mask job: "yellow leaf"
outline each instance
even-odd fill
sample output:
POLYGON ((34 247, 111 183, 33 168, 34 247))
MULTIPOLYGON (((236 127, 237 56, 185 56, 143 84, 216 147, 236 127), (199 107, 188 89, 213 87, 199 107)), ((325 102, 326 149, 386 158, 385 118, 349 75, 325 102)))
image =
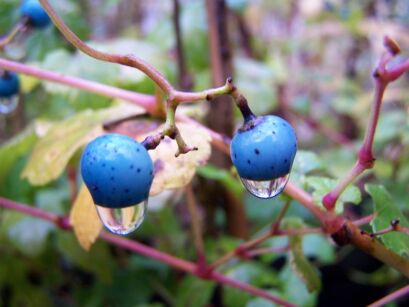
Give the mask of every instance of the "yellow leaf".
POLYGON ((21 89, 23 93, 27 93, 32 91, 40 82, 41 81, 37 78, 32 77, 22 74, 21 73, 20 78, 21 89))
MULTIPOLYGON (((210 144, 211 138, 207 131, 193 124, 177 123, 181 134, 188 146, 198 147, 198 151, 192 151, 186 154, 182 154, 176 158, 175 154, 177 150, 177 145, 175 141, 166 137, 155 150, 148 151, 154 163, 155 174, 150 193, 151 196, 155 195, 166 189, 172 189, 182 187, 189 183, 195 174, 197 167, 204 165, 210 157, 211 151, 211 146, 210 144)), ((158 132, 151 132, 150 135, 158 132)))
POLYGON ((64 170, 70 159, 79 148, 103 133, 102 124, 103 122, 119 119, 128 116, 143 113, 143 109, 129 104, 121 104, 121 105, 98 111, 87 110, 65 120, 54 124, 49 127, 44 137, 39 140, 35 146, 28 162, 22 174, 22 178, 27 178, 32 185, 43 185, 59 177, 64 170))
POLYGON ((73 227, 76 236, 79 243, 85 251, 89 251, 92 245, 95 241, 99 234, 102 228, 102 224, 97 213, 96 209, 91 196, 88 190, 85 185, 82 185, 80 192, 78 194, 70 213, 70 222, 73 227))

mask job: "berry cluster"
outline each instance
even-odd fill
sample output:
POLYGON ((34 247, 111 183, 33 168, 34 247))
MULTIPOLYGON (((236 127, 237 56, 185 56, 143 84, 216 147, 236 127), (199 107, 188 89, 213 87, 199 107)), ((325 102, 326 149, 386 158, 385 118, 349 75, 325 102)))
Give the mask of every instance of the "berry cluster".
MULTIPOLYGON (((113 210, 138 206, 146 201, 148 197, 153 178, 153 163, 147 151, 143 145, 126 136, 115 134, 107 134, 97 138, 86 146, 81 159, 81 172, 85 183, 97 207, 109 208, 113 210)), ((263 198, 270 198, 281 193, 287 182, 297 148, 297 140, 293 129, 289 123, 280 117, 270 116, 254 117, 247 117, 244 124, 235 135, 231 144, 231 158, 245 186, 253 195, 263 198)), ((122 224, 121 219, 116 220, 111 217, 108 229, 112 230, 112 224, 122 224)), ((98 209, 101 219, 105 219, 98 209)))

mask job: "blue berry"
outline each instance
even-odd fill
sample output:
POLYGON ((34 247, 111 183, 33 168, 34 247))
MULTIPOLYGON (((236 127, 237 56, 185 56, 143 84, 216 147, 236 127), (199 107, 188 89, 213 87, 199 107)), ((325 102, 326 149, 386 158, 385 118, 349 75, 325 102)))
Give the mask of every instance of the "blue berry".
POLYGON ((107 134, 97 138, 88 144, 83 152, 81 159, 81 173, 84 181, 91 194, 95 204, 101 206, 111 208, 122 208, 138 204, 147 199, 153 178, 153 163, 145 147, 131 138, 123 135, 115 134, 107 134))
POLYGON ((3 73, 0 77, 0 98, 8 98, 12 96, 17 94, 19 91, 20 84, 18 75, 13 72, 8 71, 3 73))
POLYGON ((21 10, 21 15, 28 18, 29 25, 30 25, 36 28, 43 28, 50 24, 50 19, 48 15, 41 5, 38 1, 39 0, 24 0, 21 6, 20 12, 21 10))
POLYGON ((256 117, 246 122, 242 128, 236 133, 231 142, 231 158, 240 176, 245 179, 257 181, 262 181, 275 179, 286 175, 290 172, 297 148, 297 142, 295 133, 292 127, 288 122, 281 118, 276 116, 268 115, 269 116, 256 117))

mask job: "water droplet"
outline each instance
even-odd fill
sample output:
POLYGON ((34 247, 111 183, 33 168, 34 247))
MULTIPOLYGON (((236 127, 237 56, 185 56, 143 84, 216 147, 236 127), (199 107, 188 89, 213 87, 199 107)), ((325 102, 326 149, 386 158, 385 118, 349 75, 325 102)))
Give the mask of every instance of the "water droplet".
POLYGON ((140 226, 144 219, 148 201, 146 200, 138 204, 123 208, 109 208, 96 205, 97 211, 102 222, 107 229, 111 232, 116 234, 125 235, 129 234, 140 226))
POLYGON ((16 108, 18 104, 19 100, 19 99, 18 95, 14 95, 10 97, 0 97, 0 114, 9 114, 13 112, 16 108))
POLYGON ((285 187, 289 179, 289 174, 272 180, 260 181, 250 180, 242 178, 241 179, 244 185, 249 192, 256 197, 265 199, 274 197, 281 193, 285 187))
POLYGON ((21 32, 16 35, 12 41, 3 48, 3 52, 6 57, 11 59, 14 60, 22 60, 26 55, 26 41, 28 37, 27 31, 23 33, 21 32))

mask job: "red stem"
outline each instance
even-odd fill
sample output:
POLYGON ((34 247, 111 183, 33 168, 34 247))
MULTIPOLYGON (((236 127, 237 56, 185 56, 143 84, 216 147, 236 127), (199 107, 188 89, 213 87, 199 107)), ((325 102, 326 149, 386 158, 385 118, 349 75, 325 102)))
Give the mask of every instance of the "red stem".
POLYGON ((376 301, 368 306, 369 307, 379 307, 384 306, 389 303, 396 300, 401 297, 409 294, 409 285, 406 286, 386 296, 381 299, 376 301))
POLYGON ((116 87, 101 84, 96 82, 68 76, 62 74, 49 71, 39 68, 31 66, 0 58, 0 66, 4 69, 13 71, 45 80, 55 82, 104 96, 121 99, 135 103, 144 108, 151 113, 156 109, 154 96, 137 93, 131 91, 120 89, 116 87))
MULTIPOLYGON (((140 243, 115 235, 104 232, 101 232, 100 238, 112 244, 156 260, 183 271, 193 274, 200 278, 204 278, 216 281, 220 283, 240 289, 250 294, 261 297, 281 305, 284 306, 293 307, 294 305, 281 299, 280 298, 262 290, 245 283, 235 280, 216 272, 210 272, 205 276, 197 270, 197 265, 193 263, 176 257, 140 243)), ((8 209, 13 210, 54 223, 55 225, 64 230, 72 230, 72 229, 65 218, 52 213, 7 199, 0 197, 0 206, 8 209)))

